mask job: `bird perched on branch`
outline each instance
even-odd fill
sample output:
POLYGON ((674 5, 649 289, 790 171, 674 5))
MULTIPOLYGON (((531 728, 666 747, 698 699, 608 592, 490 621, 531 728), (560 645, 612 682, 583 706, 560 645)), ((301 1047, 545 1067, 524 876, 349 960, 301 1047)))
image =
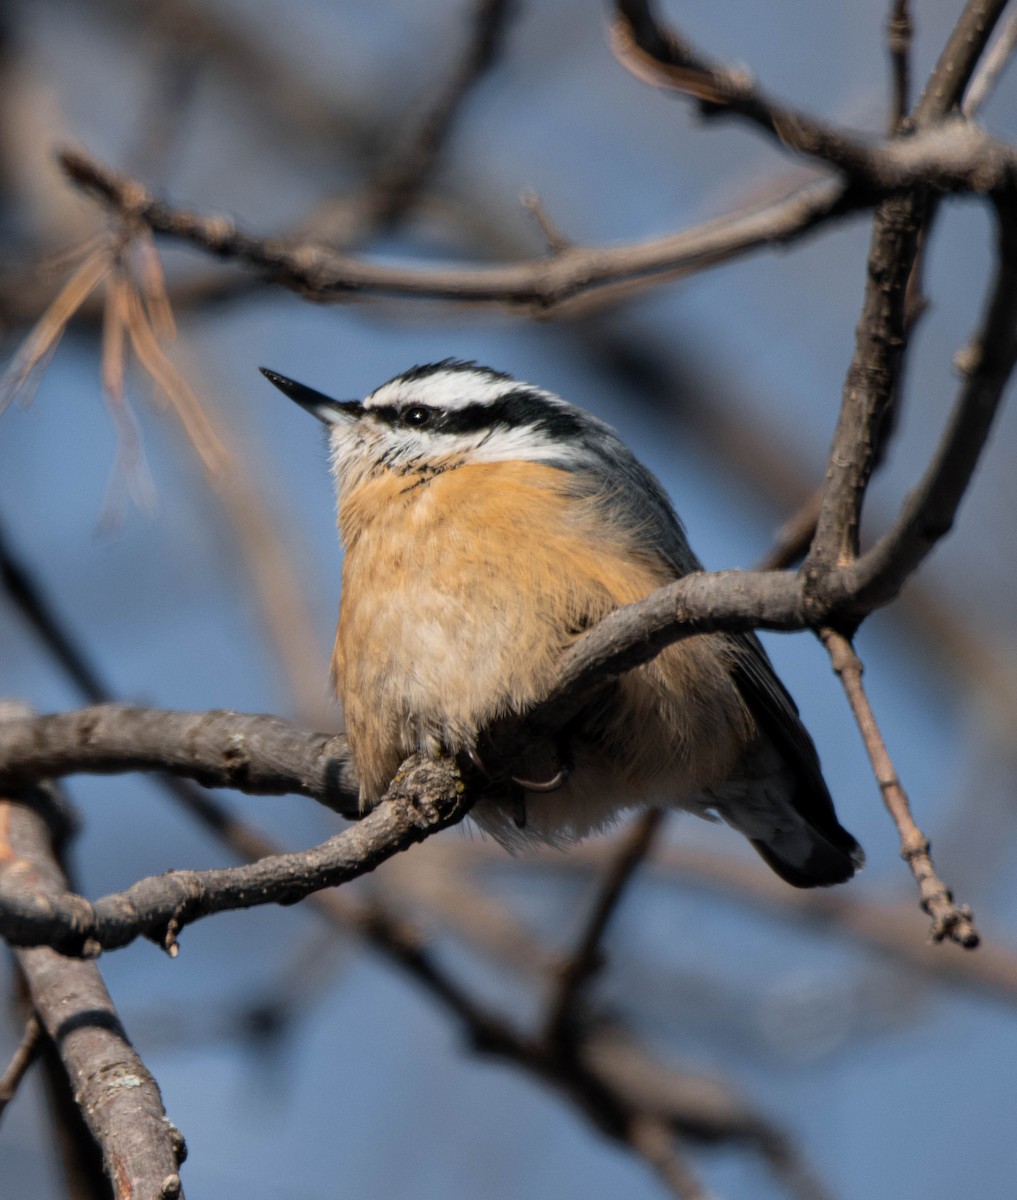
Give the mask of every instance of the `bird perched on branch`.
MULTIPOLYGON (((327 425, 336 480, 339 530, 345 551, 334 673, 364 808, 379 801, 404 758, 414 753, 468 755, 483 770, 479 738, 501 718, 525 712, 548 693, 561 655, 579 634, 617 608, 701 567, 661 486, 603 422, 551 393, 471 362, 446 361, 411 368, 360 400, 338 401, 263 368, 270 381, 327 425)), ((509 779, 485 792, 471 813, 481 826, 509 847, 533 840, 562 844, 604 827, 626 809, 663 804, 722 819, 746 836, 779 876, 801 888, 848 880, 864 860, 859 845, 838 823, 813 743, 754 634, 689 636, 601 689, 550 743, 528 747, 509 779)))

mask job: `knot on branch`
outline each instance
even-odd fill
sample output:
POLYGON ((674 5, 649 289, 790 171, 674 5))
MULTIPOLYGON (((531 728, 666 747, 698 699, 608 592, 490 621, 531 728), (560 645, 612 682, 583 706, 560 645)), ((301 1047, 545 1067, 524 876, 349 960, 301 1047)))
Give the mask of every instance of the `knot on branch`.
POLYGON ((433 827, 450 823, 465 815, 470 806, 465 785, 459 768, 453 758, 428 759, 415 755, 395 778, 388 792, 388 798, 401 804, 411 825, 422 832, 430 831, 433 827))

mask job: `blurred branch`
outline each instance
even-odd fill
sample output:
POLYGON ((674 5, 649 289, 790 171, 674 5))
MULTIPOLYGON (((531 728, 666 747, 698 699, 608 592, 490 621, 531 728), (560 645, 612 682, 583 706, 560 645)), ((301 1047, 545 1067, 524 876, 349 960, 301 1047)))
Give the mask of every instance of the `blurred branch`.
MULTIPOLYGON (((884 955, 894 965, 912 970, 931 983, 958 986, 1013 1006, 1017 1004, 1017 951, 990 939, 980 944, 977 954, 968 954, 955 944, 935 945, 916 936, 920 922, 911 903, 865 899, 857 888, 799 890, 788 888, 753 860, 673 844, 661 847, 643 869, 647 875, 682 890, 705 891, 726 902, 847 939, 867 951, 884 955)), ((566 860, 557 854, 538 852, 529 860, 527 868, 583 876, 607 869, 617 851, 616 842, 610 839, 574 847, 566 860)), ((490 867, 496 852, 482 844, 462 844, 455 848, 464 871, 490 867)))
POLYGON ((27 1019, 19 1042, 7 1066, 0 1076, 0 1121, 7 1106, 14 1096, 22 1080, 36 1058, 39 1050, 42 1028, 37 1017, 33 1015, 27 1019))
POLYGON ((973 120, 988 98, 1008 63, 1017 45, 1017 11, 1011 11, 990 48, 973 75, 963 100, 961 111, 965 118, 973 120))
POLYGON ((654 1116, 639 1114, 630 1121, 628 1132, 628 1139, 632 1149, 651 1165, 670 1192, 681 1200, 709 1200, 709 1194, 692 1171, 685 1157, 677 1148, 673 1134, 666 1121, 654 1116))
POLYGON ((778 881, 773 881, 753 862, 739 861, 730 856, 669 847, 654 860, 653 871, 667 875, 675 886, 705 889, 745 905, 851 938, 865 949, 886 955, 894 964, 912 969, 929 981, 971 989, 1012 1006, 1017 1004, 1017 952, 1002 945, 984 942, 975 955, 925 942, 915 937, 916 916, 911 905, 866 899, 850 889, 805 892, 781 887, 778 881))
POLYGON ((336 94, 346 78, 345 63, 334 60, 328 94, 311 80, 299 60, 290 63, 281 52, 271 30, 253 21, 242 21, 199 0, 86 0, 80 7, 100 10, 120 21, 128 36, 157 32, 177 38, 192 59, 214 68, 219 75, 242 90, 245 105, 257 104, 262 119, 300 128, 299 145, 318 143, 314 152, 322 153, 322 142, 333 154, 340 148, 364 158, 370 155, 376 130, 360 116, 362 107, 357 96, 336 94), (139 11, 149 20, 139 22, 139 11))
POLYGON ((936 943, 947 937, 968 949, 976 947, 980 940, 969 908, 955 904, 951 893, 936 873, 931 859, 929 841, 914 821, 907 796, 894 768, 862 684, 862 665, 849 639, 830 629, 823 629, 821 637, 830 655, 833 668, 840 678, 866 747, 883 799, 900 835, 900 852, 918 883, 921 906, 932 918, 931 937, 936 943))
POLYGON ((473 0, 469 37, 459 59, 446 79, 442 82, 434 99, 415 120, 413 127, 397 139, 387 154, 387 162, 376 174, 368 189, 368 207, 376 224, 386 225, 401 218, 415 201, 421 188, 435 167, 440 153, 470 92, 495 63, 509 24, 516 10, 516 0, 473 0))
POLYGON ((887 46, 891 64, 892 96, 888 126, 888 132, 891 136, 901 130, 910 105, 910 57, 913 29, 910 12, 910 0, 892 0, 892 8, 886 24, 887 46))
POLYGON ((27 567, 17 559, 8 542, 4 528, 0 524, 0 582, 8 596, 43 642, 53 653, 75 685, 87 700, 96 704, 108 698, 108 693, 95 667, 53 610, 27 567))
POLYGON ((616 18, 611 30, 612 48, 620 63, 641 80, 655 86, 669 88, 698 100, 702 116, 739 115, 777 138, 783 145, 801 154, 818 159, 859 179, 870 174, 874 159, 874 149, 860 139, 801 112, 795 111, 766 95, 743 68, 731 69, 710 61, 674 28, 664 26, 654 12, 651 0, 615 0, 616 18))
POLYGON ((603 965, 602 942, 608 926, 635 874, 650 852, 664 819, 664 809, 653 809, 633 823, 616 849, 616 856, 607 866, 585 926, 574 948, 559 968, 557 984, 548 1004, 547 1037, 556 1040, 564 1040, 574 1035, 578 1015, 577 1009, 586 985, 603 965))

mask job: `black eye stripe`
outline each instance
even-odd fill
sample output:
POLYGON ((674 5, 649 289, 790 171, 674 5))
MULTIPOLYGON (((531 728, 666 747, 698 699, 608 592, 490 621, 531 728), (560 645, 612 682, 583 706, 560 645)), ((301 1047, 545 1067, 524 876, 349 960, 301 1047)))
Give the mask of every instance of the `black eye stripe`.
POLYGON ((492 402, 468 404, 459 408, 445 410, 423 404, 373 406, 367 410, 376 419, 394 427, 426 428, 449 435, 462 435, 487 431, 497 427, 510 428, 529 428, 547 433, 556 438, 567 439, 580 435, 584 428, 582 419, 570 409, 550 403, 542 394, 530 389, 520 388, 509 392, 492 402))
POLYGON ((547 432, 555 437, 568 438, 580 434, 584 427, 580 418, 570 409, 549 403, 543 395, 530 389, 520 388, 504 395, 494 402, 472 404, 442 414, 438 426, 443 432, 456 433, 480 432, 499 426, 510 428, 530 428, 547 432))
POLYGON ((394 406, 371 406, 366 409, 367 414, 382 422, 390 425, 394 425, 398 422, 399 414, 399 410, 394 406))

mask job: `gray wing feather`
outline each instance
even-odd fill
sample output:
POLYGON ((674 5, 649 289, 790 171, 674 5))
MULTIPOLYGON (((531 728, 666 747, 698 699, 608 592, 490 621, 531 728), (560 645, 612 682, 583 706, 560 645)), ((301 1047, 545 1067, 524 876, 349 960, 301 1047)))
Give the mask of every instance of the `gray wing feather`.
MULTIPOLYGON (((753 839, 754 847, 777 873, 797 887, 840 882, 850 877, 865 858, 855 839, 839 824, 814 744, 800 719, 797 706, 777 676, 756 634, 724 635, 732 646, 731 677, 762 735, 778 753, 791 779, 782 789, 783 801, 798 819, 791 822, 800 832, 786 836, 779 828, 770 840, 753 839)), ((664 490, 654 476, 612 435, 611 440, 591 448, 583 469, 591 474, 596 490, 610 495, 613 517, 618 513, 649 552, 663 556, 677 579, 702 567, 689 545, 682 526, 664 490)))

